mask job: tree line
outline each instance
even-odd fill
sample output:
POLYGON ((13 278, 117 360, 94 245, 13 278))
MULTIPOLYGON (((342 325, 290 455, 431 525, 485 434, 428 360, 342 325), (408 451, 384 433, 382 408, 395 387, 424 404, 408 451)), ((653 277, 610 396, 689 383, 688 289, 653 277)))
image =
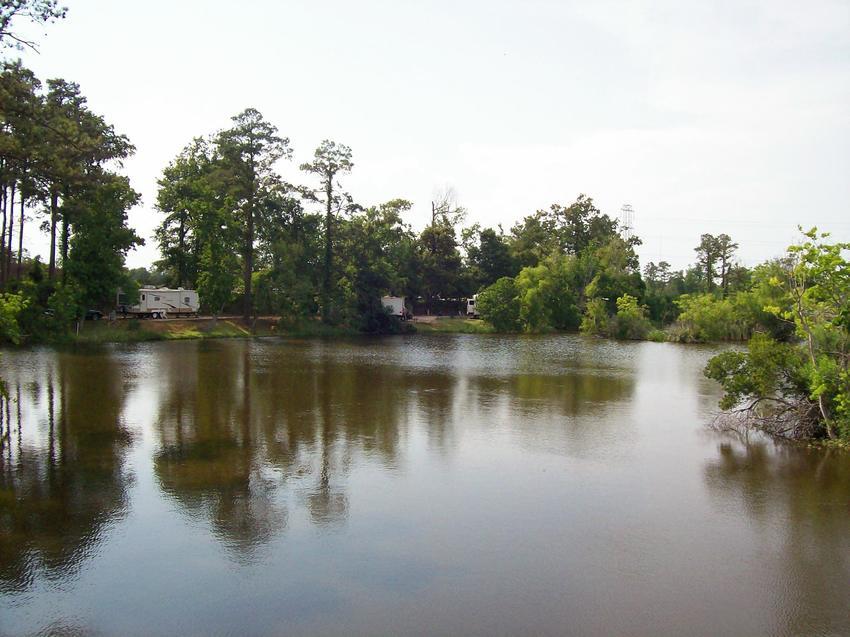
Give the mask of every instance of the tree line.
POLYGON ((352 149, 327 139, 315 149, 311 161, 300 164, 305 183, 288 183, 274 168, 280 160, 291 160, 293 150, 288 140, 254 108, 232 117, 232 127, 191 141, 162 173, 156 204, 165 217, 155 233, 163 256, 146 275, 149 280, 182 287, 197 287, 207 312, 238 308, 246 318, 269 313, 292 323, 318 316, 326 323, 343 323, 369 332, 389 328, 379 297, 388 294, 420 299, 425 311, 466 311, 461 301, 507 277, 496 289, 514 299, 523 299, 513 317, 508 302, 505 315, 490 303, 491 291, 484 293, 482 309, 494 325, 506 331, 576 330, 584 323, 598 331, 617 310, 617 299, 627 293, 646 307, 647 319, 660 326, 675 319, 679 311, 673 300, 684 294, 702 292, 726 296, 748 283, 750 272, 735 262, 736 245, 728 235, 703 235, 693 268, 675 273, 666 262, 648 264, 642 275, 634 248, 641 243, 637 237, 622 238, 618 222, 600 211, 589 196, 582 195, 570 204, 555 204, 523 218, 510 229, 463 225, 466 211, 449 192, 432 203, 431 222, 418 234, 403 219, 412 204, 401 198, 370 206, 357 203, 341 182, 354 168, 352 149))
MULTIPOLYGON (((127 225, 127 213, 141 198, 120 170, 122 161, 134 153, 134 146, 99 114, 91 109, 78 84, 58 77, 42 82, 18 60, 3 59, 0 63, 0 289, 0 340, 19 341, 24 335, 36 340, 61 334, 89 308, 106 303, 118 287, 134 285, 123 264, 127 252, 144 241, 127 225), (48 262, 44 265, 39 258, 26 258, 25 238, 36 232, 45 232, 49 238, 48 262)), ((19 34, 21 21, 44 25, 64 18, 67 10, 54 0, 6 0, 0 4, 0 52, 15 52, 36 48, 36 44, 19 34)))
POLYGON ((18 61, 3 63, 0 73, 0 252, 0 282, 5 292, 4 303, 21 305, 26 331, 37 335, 50 331, 55 323, 70 324, 88 308, 101 306, 114 297, 116 288, 133 286, 123 265, 127 251, 144 242, 127 224, 127 212, 141 200, 126 176, 119 173, 121 162, 135 151, 127 136, 118 133, 102 116, 91 110, 77 83, 52 78, 44 84, 18 61), (45 232, 49 238, 48 260, 45 265, 38 259, 25 259, 25 237, 32 232, 45 232), (29 228, 32 221, 42 222, 34 228, 29 228))
MULTIPOLYGON (((234 115, 229 128, 191 140, 162 172, 155 203, 163 218, 154 235, 162 256, 150 269, 125 270, 126 252, 143 241, 127 224, 127 212, 140 198, 118 168, 134 149, 130 141, 90 109, 77 84, 50 79, 45 86, 18 62, 5 64, 0 81, 0 169, 0 233, 2 237, 0 278, 10 312, 20 311, 24 334, 34 337, 66 328, 90 308, 112 309, 117 288, 130 292, 141 283, 198 289, 206 313, 240 310, 244 317, 272 314, 291 326, 318 317, 324 322, 369 332, 397 331, 399 325, 388 317, 379 299, 387 294, 419 299, 425 312, 464 312, 466 299, 481 291, 481 312, 499 331, 577 330, 636 339, 692 313, 706 298, 730 299, 750 284, 754 273, 735 262, 736 243, 727 235, 702 235, 694 264, 684 271, 673 271, 667 262, 650 263, 641 271, 635 250, 641 239, 623 236, 616 220, 598 210, 591 197, 581 195, 570 204, 554 204, 524 217, 508 230, 464 224, 467 213, 449 190, 432 203, 431 222, 418 234, 403 218, 413 204, 399 197, 376 205, 361 205, 344 187, 344 178, 355 168, 351 148, 326 139, 300 167, 303 184, 286 182, 277 168, 294 156, 290 140, 253 108, 234 115), (49 235, 49 262, 24 258, 25 222, 33 211, 43 219, 37 230, 49 235)), ((712 340, 743 337, 703 330, 696 324, 680 340, 712 340)))

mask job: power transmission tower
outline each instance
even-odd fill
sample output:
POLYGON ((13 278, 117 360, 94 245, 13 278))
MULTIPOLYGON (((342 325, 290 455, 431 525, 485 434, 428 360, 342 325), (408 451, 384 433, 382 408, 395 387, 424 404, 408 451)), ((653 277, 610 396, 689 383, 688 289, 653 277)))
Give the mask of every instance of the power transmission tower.
POLYGON ((634 228, 634 210, 630 204, 623 204, 620 213, 620 226, 621 236, 624 241, 628 241, 633 237, 632 232, 634 228))

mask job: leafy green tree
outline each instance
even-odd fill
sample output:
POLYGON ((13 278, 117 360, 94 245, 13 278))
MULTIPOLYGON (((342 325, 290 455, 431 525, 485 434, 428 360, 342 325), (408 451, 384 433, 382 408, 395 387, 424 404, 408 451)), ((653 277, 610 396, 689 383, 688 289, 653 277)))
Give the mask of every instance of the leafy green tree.
POLYGON ((77 84, 58 79, 47 81, 48 91, 45 97, 44 116, 45 139, 40 148, 41 154, 37 160, 44 171, 50 200, 50 261, 49 270, 51 278, 55 276, 56 260, 57 225, 61 221, 59 241, 62 261, 67 260, 70 236, 72 230, 74 206, 64 206, 64 200, 76 198, 78 204, 81 194, 103 171, 103 167, 109 162, 119 162, 134 152, 134 148, 125 135, 118 134, 103 118, 91 112, 77 84))
POLYGON ((170 283, 162 271, 155 269, 150 269, 143 267, 138 267, 127 270, 126 274, 127 278, 133 281, 143 287, 157 287, 166 286, 170 283))
POLYGON ((747 351, 726 351, 712 358, 706 366, 705 375, 719 382, 725 391, 719 407, 727 411, 721 424, 732 428, 753 428, 780 438, 816 438, 822 436, 822 427, 818 425, 817 409, 810 397, 805 370, 805 356, 800 347, 785 343, 778 343, 765 334, 755 334, 749 342, 747 351))
POLYGON ((739 311, 731 300, 719 298, 712 294, 704 293, 700 294, 685 294, 674 300, 680 311, 672 335, 673 339, 683 342, 740 341, 748 339, 753 327, 747 316, 739 311))
POLYGON ((822 422, 829 439, 839 435, 850 436, 850 333, 850 263, 843 256, 850 248, 850 243, 828 243, 829 233, 820 233, 814 228, 804 233, 805 241, 790 247, 788 252, 793 264, 788 282, 788 292, 792 302, 792 310, 785 313, 784 318, 793 318, 799 335, 803 338, 809 368, 811 396, 817 403, 822 422))
MULTIPOLYGON (((575 202, 567 206, 554 204, 547 210, 539 210, 533 215, 526 217, 512 228, 511 252, 521 266, 535 265, 554 252, 566 254, 578 255, 587 249, 601 246, 617 235, 617 221, 604 214, 596 207, 591 198, 581 194, 575 202)), ((635 237, 628 242, 633 246, 641 242, 635 237)))
POLYGON ((702 234, 700 244, 694 249, 697 254, 697 262, 705 285, 704 292, 710 292, 714 289, 716 273, 716 265, 718 257, 718 248, 716 238, 710 234, 702 234))
POLYGON ((510 252, 513 259, 520 268, 535 266, 548 255, 557 251, 557 245, 554 239, 546 213, 538 210, 536 214, 525 217, 511 228, 509 243, 510 252))
POLYGON ((258 264, 261 269, 255 273, 256 287, 255 307, 260 311, 280 315, 282 321, 293 326, 316 314, 318 310, 317 299, 321 281, 322 257, 321 229, 323 218, 320 214, 305 213, 300 201, 281 188, 270 202, 259 219, 258 232, 258 264))
POLYGON ((313 161, 300 165, 301 170, 319 176, 320 188, 310 193, 313 200, 323 202, 325 211, 324 256, 321 303, 323 323, 330 323, 333 315, 332 309, 334 265, 333 230, 335 216, 346 206, 351 207, 351 198, 347 193, 341 192, 341 186, 336 182, 337 176, 350 172, 353 167, 351 148, 329 140, 324 140, 315 151, 313 161))
POLYGON ((514 260, 510 253, 510 249, 506 237, 491 228, 486 228, 474 233, 476 240, 467 249, 467 259, 471 272, 473 287, 477 290, 490 285, 500 278, 516 276, 518 270, 514 260))
POLYGON ((649 262, 644 268, 643 278, 645 285, 645 291, 643 300, 648 310, 650 319, 661 324, 667 324, 672 322, 678 314, 678 310, 673 301, 679 293, 676 286, 677 274, 671 271, 670 264, 665 261, 659 263, 649 262))
POLYGON ((628 294, 624 294, 616 300, 617 312, 610 328, 610 334, 618 339, 641 340, 646 338, 652 327, 649 321, 646 308, 640 305, 637 298, 628 294))
POLYGON ((520 306, 519 318, 523 329, 530 332, 547 331, 553 329, 550 313, 550 304, 553 297, 551 271, 546 265, 541 264, 536 266, 523 268, 515 279, 515 287, 520 306))
POLYGON ((587 302, 580 326, 580 331, 587 334, 600 335, 607 335, 609 330, 610 315, 609 314, 606 301, 601 298, 591 298, 587 302))
POLYGON ((724 296, 728 293, 731 273, 734 266, 733 262, 734 254, 738 247, 737 243, 733 242, 727 233, 715 236, 710 234, 702 234, 700 244, 694 249, 697 254, 699 268, 701 272, 705 286, 703 291, 712 292, 717 284, 716 278, 720 278, 720 290, 724 296))
POLYGON ((850 244, 828 241, 829 235, 813 229, 804 234, 804 240, 788 249, 787 277, 773 276, 770 282, 786 294, 791 303, 768 308, 782 319, 794 322, 797 334, 802 340, 801 345, 781 343, 766 334, 755 334, 747 352, 727 352, 711 359, 705 373, 722 384, 726 392, 721 404, 736 424, 759 429, 776 436, 799 438, 850 438, 850 272, 850 264, 844 256, 850 244))
POLYGON ((196 138, 164 169, 162 177, 158 181, 156 208, 165 215, 154 233, 162 256, 156 266, 165 273, 171 287, 195 288, 201 247, 197 235, 197 219, 199 203, 207 196, 216 196, 209 183, 216 168, 209 142, 202 138, 196 138))
POLYGON ((608 241, 596 249, 587 258, 591 265, 585 269, 588 273, 592 272, 592 278, 582 291, 586 299, 603 299, 610 315, 616 312, 616 299, 625 294, 642 299, 644 292, 644 284, 639 272, 638 258, 631 243, 624 240, 615 234, 608 241))
POLYGON ((205 308, 216 319, 226 305, 232 300, 234 288, 238 280, 237 274, 239 265, 238 261, 230 246, 225 245, 221 235, 217 235, 212 239, 203 243, 199 261, 199 271, 197 284, 199 296, 203 303, 205 308))
POLYGON ((720 269, 720 286, 724 296, 728 295, 731 276, 734 265, 733 262, 734 254, 739 246, 726 234, 721 234, 716 237, 717 258, 718 258, 720 269))
POLYGON ((480 292, 477 298, 477 307, 482 319, 489 321, 498 332, 516 332, 521 330, 519 292, 513 279, 509 277, 503 277, 480 292))
POLYGON ((66 333, 73 323, 80 320, 85 310, 81 300, 82 292, 74 282, 57 283, 55 289, 48 299, 48 307, 52 315, 53 331, 57 336, 66 333))
POLYGON ((792 301, 788 291, 788 282, 790 278, 792 263, 786 258, 773 260, 760 265, 753 269, 750 284, 747 289, 736 292, 730 297, 738 314, 751 326, 749 331, 762 331, 778 341, 790 341, 795 339, 795 328, 794 321, 783 317, 792 310, 792 301))
POLYGON ((352 215, 350 219, 340 225, 340 247, 341 274, 340 287, 350 292, 342 309, 344 317, 348 323, 365 332, 375 333, 399 331, 399 327, 388 315, 381 302, 381 297, 386 294, 403 295, 410 283, 404 275, 410 271, 404 262, 412 258, 414 253, 415 236, 409 226, 403 222, 401 214, 410 209, 411 205, 408 201, 396 199, 376 207, 371 207, 352 215))
POLYGON ((549 330, 573 331, 579 327, 581 313, 578 306, 578 261, 574 256, 554 254, 537 266, 523 268, 515 279, 520 303, 520 318, 524 330, 530 332, 551 331, 549 330))
POLYGON ((221 132, 216 140, 223 170, 227 171, 227 176, 233 200, 240 211, 239 220, 243 234, 241 251, 243 270, 243 316, 247 321, 253 309, 252 296, 252 275, 254 270, 255 226, 258 212, 267 205, 280 185, 280 178, 274 170, 275 163, 283 158, 289 158, 292 152, 289 146, 289 139, 278 136, 276 127, 265 120, 260 112, 251 107, 232 118, 233 124, 231 128, 221 132))
POLYGON ((455 229, 452 225, 443 220, 438 219, 436 223, 428 226, 420 233, 418 261, 420 269, 421 291, 429 312, 432 308, 435 300, 453 298, 458 292, 458 282, 460 278, 462 267, 462 261, 458 246, 455 229))
POLYGON ((657 264, 653 262, 649 262, 644 268, 644 279, 647 290, 656 290, 663 289, 669 282, 672 275, 670 268, 670 264, 665 261, 662 261, 657 264))
POLYGON ((0 114, 2 121, 0 128, 0 188, 6 195, 1 200, 3 222, 0 237, 0 281, 6 281, 11 270, 13 250, 13 231, 15 216, 15 193, 19 198, 17 261, 19 274, 22 261, 25 214, 26 206, 40 197, 37 167, 35 159, 43 137, 37 124, 43 104, 40 89, 41 85, 36 76, 18 62, 4 63, 0 75, 0 114))
POLYGON ((70 251, 65 268, 69 279, 75 282, 81 292, 80 301, 87 307, 110 308, 114 302, 116 289, 132 285, 123 266, 127 252, 134 247, 145 243, 127 224, 127 212, 140 201, 140 195, 132 189, 126 177, 104 172, 98 180, 76 194, 76 198, 67 204, 74 209, 75 230, 70 242, 70 251))
POLYGON ((197 228, 200 246, 197 283, 199 298, 204 308, 216 318, 233 298, 234 290, 238 280, 239 260, 232 246, 238 244, 241 233, 240 224, 233 218, 232 209, 226 205, 216 205, 216 201, 209 201, 200 211, 197 228))
POLYGON ((21 294, 17 293, 4 293, 0 295, 0 343, 6 343, 19 344, 21 341, 21 331, 19 321, 19 317, 26 308, 29 303, 27 299, 21 294))

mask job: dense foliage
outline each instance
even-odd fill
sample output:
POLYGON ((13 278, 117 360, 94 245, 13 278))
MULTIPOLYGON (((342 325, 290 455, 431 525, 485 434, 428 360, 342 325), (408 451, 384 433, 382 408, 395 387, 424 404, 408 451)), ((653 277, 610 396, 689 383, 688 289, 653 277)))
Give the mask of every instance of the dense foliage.
MULTIPOLYGON (((127 251, 143 242, 127 224, 127 211, 140 201, 127 178, 116 172, 122 160, 133 152, 133 146, 99 115, 91 111, 77 84, 58 79, 47 80, 46 87, 18 62, 5 62, 0 73, 0 256, 0 283, 6 290, 21 295, 29 309, 19 315, 21 337, 42 337, 46 331, 62 334, 90 308, 112 306, 118 287, 132 289, 134 285, 123 266, 127 251), (38 262, 25 258, 24 241, 32 210, 44 215, 42 226, 51 238, 46 276, 38 262), (45 314, 53 325, 45 331, 45 314), (54 312, 52 305, 62 306, 62 313, 54 312)), ((45 12, 52 3, 42 3, 45 12)))
POLYGON ((777 437, 850 439, 850 280, 850 264, 845 257, 850 244, 828 242, 828 235, 813 230, 806 233, 802 243, 790 247, 783 270, 770 278, 769 285, 776 290, 775 297, 788 302, 763 308, 778 320, 793 326, 798 342, 782 342, 785 331, 761 332, 752 335, 747 352, 726 352, 712 359, 706 369, 706 375, 720 382, 726 392, 720 406, 727 411, 725 424, 757 428, 777 437))

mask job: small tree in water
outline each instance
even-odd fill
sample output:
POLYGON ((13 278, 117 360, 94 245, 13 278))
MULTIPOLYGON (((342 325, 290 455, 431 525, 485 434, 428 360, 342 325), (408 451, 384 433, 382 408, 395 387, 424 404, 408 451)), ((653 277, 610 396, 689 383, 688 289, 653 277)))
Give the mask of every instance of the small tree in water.
POLYGON ((771 283, 787 292, 792 302, 790 309, 764 308, 782 319, 793 323, 801 342, 794 344, 780 343, 761 333, 751 338, 749 352, 725 352, 711 359, 705 371, 707 376, 720 382, 726 393, 720 405, 727 412, 723 422, 731 422, 764 431, 775 436, 800 439, 807 438, 850 439, 850 290, 850 263, 844 257, 850 243, 827 243, 828 235, 813 229, 805 233, 803 242, 788 249, 790 259, 784 277, 773 277, 771 283))

